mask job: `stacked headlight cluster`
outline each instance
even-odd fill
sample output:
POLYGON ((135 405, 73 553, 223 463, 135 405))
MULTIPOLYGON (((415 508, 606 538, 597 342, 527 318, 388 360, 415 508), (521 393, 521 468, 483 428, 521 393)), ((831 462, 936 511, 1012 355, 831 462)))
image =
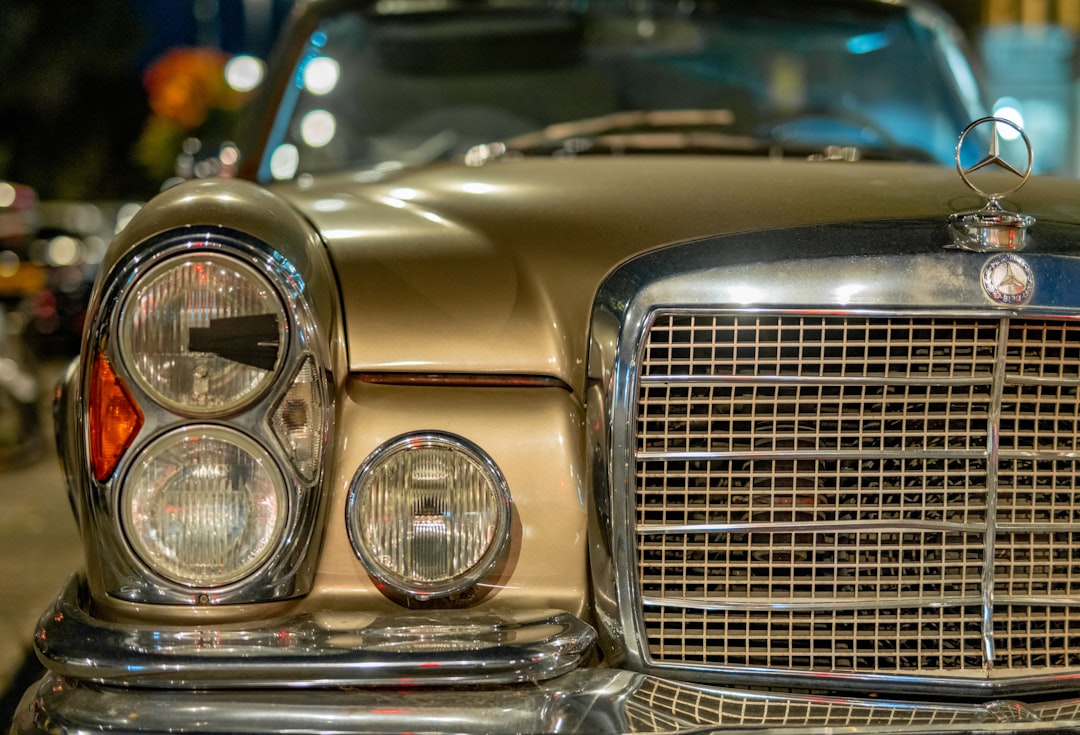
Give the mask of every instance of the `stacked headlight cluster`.
POLYGON ((298 561, 296 552, 310 538, 330 417, 326 360, 300 275, 283 258, 257 242, 224 232, 176 233, 128 264, 104 303, 87 393, 90 467, 95 480, 109 491, 108 513, 119 537, 117 568, 128 571, 115 584, 135 599, 264 599, 291 591, 298 561), (214 594, 191 598, 193 589, 214 594))

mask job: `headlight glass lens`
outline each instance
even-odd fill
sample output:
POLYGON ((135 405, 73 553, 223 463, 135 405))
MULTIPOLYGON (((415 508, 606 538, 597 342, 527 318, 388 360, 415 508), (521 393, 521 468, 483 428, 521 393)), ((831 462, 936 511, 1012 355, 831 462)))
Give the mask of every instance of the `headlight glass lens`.
POLYGON ((194 415, 212 415, 227 412, 245 404, 271 383, 282 363, 286 349, 287 319, 280 297, 265 276, 236 258, 209 253, 173 257, 152 268, 128 291, 121 310, 119 336, 124 359, 137 384, 155 400, 171 410, 194 415))
POLYGON ((357 474, 350 491, 347 512, 348 531, 355 550, 371 574, 397 590, 421 599, 447 595, 472 587, 498 560, 509 538, 510 498, 506 483, 495 464, 475 446, 458 437, 444 434, 409 435, 392 441, 373 454, 357 474))
POLYGON ((274 550, 282 534, 288 514, 288 502, 284 480, 268 453, 250 438, 234 430, 212 426, 196 426, 169 433, 150 444, 129 471, 121 499, 123 531, 137 556, 156 573, 177 583, 198 587, 213 587, 242 579, 258 568, 274 550))

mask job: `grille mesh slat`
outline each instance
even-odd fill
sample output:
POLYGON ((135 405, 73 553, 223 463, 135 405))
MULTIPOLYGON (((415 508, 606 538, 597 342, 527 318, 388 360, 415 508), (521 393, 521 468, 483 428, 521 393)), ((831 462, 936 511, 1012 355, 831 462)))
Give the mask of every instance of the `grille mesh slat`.
POLYGON ((665 660, 678 660, 690 663, 721 663, 736 666, 848 672, 860 669, 860 660, 872 660, 877 673, 907 673, 916 668, 925 673, 982 670, 981 607, 968 606, 955 608, 892 608, 881 610, 788 610, 760 611, 669 608, 645 609, 645 621, 652 634, 653 655, 665 660))
POLYGON ((790 313, 679 312, 656 315, 642 345, 634 429, 636 563, 648 659, 670 665, 749 667, 804 672, 974 676, 1049 673, 1080 667, 1080 504, 1075 456, 1080 449, 1080 323, 1062 320, 894 316, 872 317, 790 313), (994 605, 984 584, 992 577, 994 605))
POLYGON ((683 452, 725 452, 829 450, 833 451, 979 449, 986 447, 989 386, 911 386, 903 397, 884 394, 880 386, 846 386, 794 385, 782 386, 649 386, 644 387, 639 407, 640 440, 644 451, 683 452))
POLYGON ((755 533, 685 534, 641 539, 639 567, 643 594, 650 597, 673 597, 709 601, 722 595, 725 602, 750 601, 774 603, 831 601, 839 604, 864 599, 893 601, 916 594, 921 602, 952 597, 979 598, 983 559, 983 542, 973 534, 913 532, 855 533, 851 532, 755 533), (652 565, 652 558, 664 558, 663 565, 652 565))
POLYGON ((993 373, 998 330, 998 322, 916 318, 881 320, 846 320, 811 315, 786 317, 784 321, 767 316, 752 316, 745 320, 720 320, 709 314, 664 318, 655 320, 647 338, 641 376, 744 376, 875 377, 913 378, 930 376, 955 378, 987 376, 993 373))

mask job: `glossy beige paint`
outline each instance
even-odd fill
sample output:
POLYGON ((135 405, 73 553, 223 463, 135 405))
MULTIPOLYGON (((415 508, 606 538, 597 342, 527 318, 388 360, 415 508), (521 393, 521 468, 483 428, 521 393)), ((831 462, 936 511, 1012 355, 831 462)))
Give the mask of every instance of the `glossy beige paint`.
MULTIPOLYGON (((710 235, 858 219, 939 217, 945 246, 947 215, 983 206, 953 170, 935 166, 729 158, 631 157, 508 160, 476 168, 448 165, 398 173, 376 184, 358 185, 345 176, 280 189, 320 227, 342 282, 350 369, 551 375, 581 390, 588 315, 598 286, 615 265, 644 250, 710 235)), ((1018 202, 1037 201, 1057 219, 1080 219, 1080 199, 1072 182, 1032 182, 1018 202)))
POLYGON ((583 615, 587 600, 585 559, 586 495, 581 408, 571 394, 559 388, 466 388, 381 386, 350 379, 339 404, 339 441, 327 482, 330 503, 325 541, 314 588, 306 605, 315 609, 394 609, 393 605, 378 591, 353 552, 344 526, 346 491, 361 463, 381 444, 401 434, 418 431, 445 431, 467 438, 489 454, 506 477, 512 500, 512 526, 508 554, 477 587, 481 608, 553 608, 583 615))

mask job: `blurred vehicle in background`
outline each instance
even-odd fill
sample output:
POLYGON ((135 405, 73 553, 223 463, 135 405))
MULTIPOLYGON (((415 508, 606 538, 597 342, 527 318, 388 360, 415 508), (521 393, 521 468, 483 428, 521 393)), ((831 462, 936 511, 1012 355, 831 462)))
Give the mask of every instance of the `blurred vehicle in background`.
POLYGON ((27 265, 34 268, 42 282, 21 301, 17 313, 26 343, 39 359, 69 358, 78 353, 83 336, 86 312, 94 279, 108 242, 139 207, 138 203, 45 201, 39 204, 39 228, 26 248, 27 265))
POLYGON ((32 461, 41 452, 43 439, 39 416, 41 395, 36 363, 24 343, 20 313, 24 304, 45 288, 47 277, 44 269, 30 261, 28 256, 30 244, 39 227, 40 211, 36 195, 29 187, 0 181, 0 470, 32 461))
POLYGON ((31 262, 29 250, 33 237, 40 227, 40 207, 36 194, 31 188, 13 183, 0 181, 0 301, 9 308, 45 287, 46 277, 41 267, 31 262))
POLYGON ((913 0, 758 0, 754 3, 315 0, 298 3, 240 146, 239 176, 178 183, 155 197, 114 237, 98 267, 81 351, 57 388, 58 451, 87 560, 41 617, 34 645, 47 671, 20 701, 13 732, 549 732, 990 733, 1080 731, 1080 502, 1080 183, 1033 177, 1030 141, 1017 125, 985 116, 956 31, 935 7, 913 0))
POLYGON ((26 348, 17 331, 10 328, 10 322, 4 306, 0 305, 0 470, 23 465, 37 459, 43 448, 43 435, 40 418, 42 392, 36 361, 26 348))

